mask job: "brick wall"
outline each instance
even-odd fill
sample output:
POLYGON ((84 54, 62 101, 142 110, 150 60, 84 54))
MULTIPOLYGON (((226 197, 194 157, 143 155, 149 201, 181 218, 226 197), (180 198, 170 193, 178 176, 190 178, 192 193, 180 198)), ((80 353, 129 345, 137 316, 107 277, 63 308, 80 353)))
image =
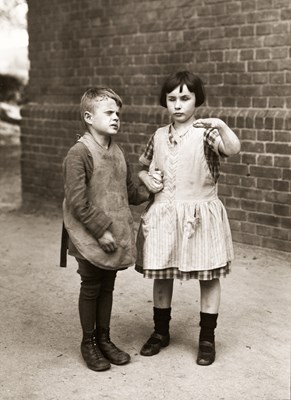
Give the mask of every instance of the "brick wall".
POLYGON ((29 0, 30 76, 28 91, 29 102, 23 110, 22 133, 22 178, 24 203, 39 201, 60 205, 63 195, 61 169, 62 160, 80 129, 78 105, 81 94, 89 85, 109 85, 121 95, 125 104, 122 116, 123 123, 119 139, 127 152, 136 173, 138 156, 151 133, 159 126, 168 122, 167 114, 158 106, 159 86, 167 74, 178 69, 190 69, 200 75, 206 84, 207 104, 196 111, 198 116, 217 116, 223 119, 235 130, 242 142, 241 154, 222 163, 222 173, 219 185, 220 196, 226 205, 232 228, 234 240, 291 252, 291 116, 289 111, 291 107, 291 4, 289 0, 160 0, 144 1, 122 0, 69 0, 29 0))

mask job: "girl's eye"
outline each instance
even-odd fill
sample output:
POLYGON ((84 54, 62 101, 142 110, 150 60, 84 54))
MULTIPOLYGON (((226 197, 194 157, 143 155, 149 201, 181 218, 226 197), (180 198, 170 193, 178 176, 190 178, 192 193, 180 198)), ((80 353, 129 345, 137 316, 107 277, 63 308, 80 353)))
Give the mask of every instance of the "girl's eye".
POLYGON ((168 101, 172 101, 170 102, 177 100, 175 98, 169 97, 168 96, 168 101))

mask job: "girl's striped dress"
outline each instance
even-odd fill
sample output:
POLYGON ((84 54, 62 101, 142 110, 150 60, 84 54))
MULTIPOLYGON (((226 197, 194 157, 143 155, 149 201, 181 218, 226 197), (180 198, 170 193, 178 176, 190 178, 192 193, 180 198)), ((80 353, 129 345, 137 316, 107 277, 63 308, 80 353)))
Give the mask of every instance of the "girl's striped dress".
POLYGON ((171 124, 157 130, 151 138, 145 151, 140 158, 141 163, 149 167, 150 172, 156 169, 163 171, 163 190, 155 195, 153 201, 142 215, 137 242, 138 255, 136 266, 137 271, 143 273, 145 277, 158 279, 175 278, 183 280, 194 278, 202 280, 209 280, 223 276, 230 272, 230 263, 233 258, 232 238, 226 211, 217 194, 217 181, 219 174, 219 156, 218 147, 221 139, 217 130, 208 130, 192 127, 180 138, 171 124))

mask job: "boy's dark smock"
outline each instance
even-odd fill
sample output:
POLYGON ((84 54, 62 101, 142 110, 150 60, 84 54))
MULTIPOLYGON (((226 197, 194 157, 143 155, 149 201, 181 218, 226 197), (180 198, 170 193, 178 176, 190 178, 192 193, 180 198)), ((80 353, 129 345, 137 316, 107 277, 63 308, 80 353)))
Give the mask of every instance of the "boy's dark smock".
POLYGON ((112 141, 108 150, 99 145, 88 132, 69 151, 63 166, 65 182, 65 198, 63 207, 64 215, 64 224, 69 236, 69 254, 79 258, 83 258, 100 268, 117 270, 131 266, 135 263, 136 251, 132 216, 128 203, 137 205, 147 200, 148 195, 138 191, 131 178, 131 174, 123 153, 119 146, 112 141), (117 250, 113 253, 105 253, 99 245, 98 240, 106 230, 111 231, 117 243, 117 250))

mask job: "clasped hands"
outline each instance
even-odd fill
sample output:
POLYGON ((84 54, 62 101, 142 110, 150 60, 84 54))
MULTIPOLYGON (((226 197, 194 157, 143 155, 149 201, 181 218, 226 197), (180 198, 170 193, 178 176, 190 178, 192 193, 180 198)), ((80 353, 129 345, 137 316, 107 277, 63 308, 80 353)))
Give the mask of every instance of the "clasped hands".
POLYGON ((153 174, 147 172, 146 170, 140 171, 139 176, 139 177, 150 193, 155 193, 153 194, 160 192, 163 188, 162 176, 160 176, 153 174))

